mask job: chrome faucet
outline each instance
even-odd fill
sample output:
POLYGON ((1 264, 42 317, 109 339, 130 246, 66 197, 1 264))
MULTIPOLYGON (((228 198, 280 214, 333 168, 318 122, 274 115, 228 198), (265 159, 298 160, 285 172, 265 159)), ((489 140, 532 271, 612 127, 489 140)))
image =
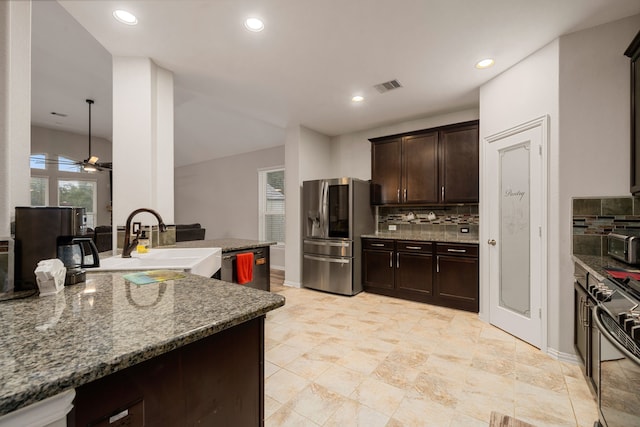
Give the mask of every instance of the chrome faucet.
POLYGON ((123 246, 122 257, 125 258, 130 258, 132 250, 137 247, 140 230, 137 231, 135 238, 131 242, 131 233, 130 228, 133 217, 139 213, 143 212, 147 212, 153 214, 157 218, 158 222, 159 232, 166 232, 166 226, 163 221, 160 215, 155 211, 151 209, 145 208, 140 208, 133 211, 128 217, 126 221, 125 230, 125 234, 123 246))

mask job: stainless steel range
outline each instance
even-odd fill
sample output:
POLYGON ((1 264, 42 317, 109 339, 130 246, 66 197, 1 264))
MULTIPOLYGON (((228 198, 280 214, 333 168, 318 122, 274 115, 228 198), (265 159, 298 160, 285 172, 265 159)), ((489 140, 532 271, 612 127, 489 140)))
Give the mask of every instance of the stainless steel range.
POLYGON ((599 420, 596 425, 609 427, 640 426, 640 282, 630 278, 616 279, 610 278, 597 285, 590 286, 588 291, 598 302, 593 311, 594 320, 599 333, 599 372, 600 382, 598 390, 598 398, 599 420))

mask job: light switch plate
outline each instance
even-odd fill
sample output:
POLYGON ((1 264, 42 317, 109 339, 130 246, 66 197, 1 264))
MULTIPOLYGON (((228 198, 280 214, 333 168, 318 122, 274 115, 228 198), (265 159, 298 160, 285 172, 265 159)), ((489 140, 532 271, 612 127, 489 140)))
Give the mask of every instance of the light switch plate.
POLYGON ((397 226, 395 225, 388 225, 388 230, 391 231, 395 231, 397 230, 397 226))

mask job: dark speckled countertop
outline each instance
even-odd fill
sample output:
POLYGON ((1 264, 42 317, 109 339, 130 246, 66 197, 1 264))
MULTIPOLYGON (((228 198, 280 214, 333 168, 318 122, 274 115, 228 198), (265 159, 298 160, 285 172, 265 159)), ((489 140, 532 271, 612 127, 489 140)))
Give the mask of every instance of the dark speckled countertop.
POLYGON ((367 234, 360 236, 363 238, 372 238, 387 239, 402 240, 425 241, 429 241, 447 243, 460 243, 477 244, 479 243, 477 235, 470 234, 469 237, 460 237, 442 232, 436 233, 419 233, 387 232, 379 232, 372 234, 367 234))
POLYGON ((632 266, 618 261, 608 256, 578 255, 573 254, 573 259, 587 270, 591 274, 595 276, 600 281, 602 281, 609 276, 605 269, 607 267, 612 267, 631 270, 637 270, 638 266, 632 266))
POLYGON ((264 241, 244 239, 228 238, 221 239, 200 240, 181 242, 177 242, 175 247, 193 247, 197 248, 210 247, 220 247, 223 252, 252 249, 262 247, 275 245, 278 243, 274 241, 264 241))
POLYGON ((87 282, 67 287, 57 295, 44 297, 35 296, 20 300, 3 301, 0 305, 0 416, 7 413, 167 352, 265 314, 283 305, 286 300, 280 295, 189 274, 185 278, 141 286, 131 284, 122 278, 123 273, 87 273, 87 282))

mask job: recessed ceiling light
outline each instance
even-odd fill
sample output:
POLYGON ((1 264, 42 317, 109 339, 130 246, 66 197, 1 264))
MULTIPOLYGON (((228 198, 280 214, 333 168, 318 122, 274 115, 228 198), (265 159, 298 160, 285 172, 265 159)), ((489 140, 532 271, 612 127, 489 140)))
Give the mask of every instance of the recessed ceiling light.
POLYGON ((138 22, 136 16, 129 12, 124 10, 118 9, 120 10, 115 10, 113 13, 114 18, 120 22, 129 25, 136 25, 138 22))
POLYGON ((494 60, 490 58, 486 58, 477 62, 475 66, 478 69, 482 69, 490 67, 493 65, 494 65, 495 61, 494 60))
POLYGON ((357 96, 353 96, 351 100, 353 101, 351 102, 362 102, 364 99, 364 97, 359 95, 355 95, 357 96))
POLYGON ((264 28, 264 24, 262 20, 258 18, 252 17, 248 18, 244 21, 244 25, 247 30, 254 32, 259 32, 263 30, 264 28))

